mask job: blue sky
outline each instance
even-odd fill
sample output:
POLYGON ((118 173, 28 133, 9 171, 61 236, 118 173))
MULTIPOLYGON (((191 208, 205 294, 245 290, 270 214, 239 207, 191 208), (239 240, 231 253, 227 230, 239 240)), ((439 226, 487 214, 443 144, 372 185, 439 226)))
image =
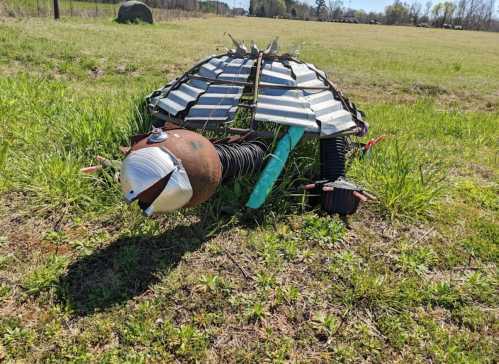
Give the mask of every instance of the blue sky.
MULTIPOLYGON (((361 0, 352 0, 349 7, 359 9, 363 9, 369 11, 380 11, 384 10, 385 7, 390 4, 393 3, 393 0, 381 0, 377 1, 361 0)), ((343 3, 347 6, 349 5, 349 4, 348 0, 343 3)))

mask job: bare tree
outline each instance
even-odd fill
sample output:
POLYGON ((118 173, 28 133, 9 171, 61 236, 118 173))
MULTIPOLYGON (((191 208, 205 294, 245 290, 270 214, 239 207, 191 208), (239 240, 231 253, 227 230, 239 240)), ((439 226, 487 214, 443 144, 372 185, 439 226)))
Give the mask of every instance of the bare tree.
POLYGON ((324 0, 315 0, 316 8, 316 14, 317 18, 322 18, 324 14, 327 10, 326 1, 324 0))
POLYGON ((387 24, 400 24, 407 23, 409 19, 409 8, 407 4, 403 3, 399 0, 395 0, 392 5, 387 6, 385 9, 385 18, 387 24))
POLYGON ((411 5, 409 9, 409 17, 411 18, 414 25, 417 25, 422 12, 422 4, 418 1, 414 1, 411 5))
POLYGON ((445 1, 447 2, 443 3, 443 13, 444 11, 443 18, 443 24, 450 23, 452 23, 453 19, 453 15, 456 9, 456 7, 454 3, 450 1, 445 1))
POLYGON ((443 12, 443 3, 438 3, 433 6, 432 11, 433 24, 436 26, 443 26, 442 16, 443 12))
POLYGON ((433 5, 432 1, 427 1, 425 5, 425 11, 424 13, 425 17, 429 18, 431 10, 433 5))
POLYGON ((480 30, 486 30, 491 28, 493 21, 493 15, 494 15, 496 0, 460 0, 455 10, 455 18, 456 23, 461 24, 466 28, 480 30))
POLYGON ((463 24, 463 21, 465 13, 467 6, 467 0, 459 0, 455 14, 455 23, 461 25, 463 24))
POLYGON ((332 19, 337 19, 341 17, 342 13, 343 1, 339 0, 332 0, 334 1, 329 1, 329 5, 330 15, 332 19))

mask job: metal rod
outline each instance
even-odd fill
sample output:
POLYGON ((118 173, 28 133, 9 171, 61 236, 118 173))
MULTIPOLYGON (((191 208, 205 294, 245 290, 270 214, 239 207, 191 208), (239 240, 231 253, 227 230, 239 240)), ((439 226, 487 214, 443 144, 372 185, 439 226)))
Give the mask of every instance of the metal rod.
POLYGON ((60 19, 60 15, 59 0, 53 0, 53 1, 54 19, 56 20, 60 19))
POLYGON ((377 198, 369 193, 365 191, 362 191, 362 194, 368 198, 372 200, 377 200, 377 198))
MULTIPOLYGON (((151 116, 156 119, 163 122, 170 122, 179 125, 179 126, 194 129, 200 129, 200 128, 216 132, 230 132, 236 134, 256 133, 254 135, 258 137, 273 139, 276 134, 270 131, 260 131, 248 129, 236 128, 232 128, 224 126, 220 126, 221 123, 211 123, 207 121, 191 122, 169 116, 159 111, 154 111, 150 110, 151 116)), ((356 128, 329 136, 327 138, 331 137, 348 136, 357 133, 357 128, 356 128)), ((320 138, 320 134, 317 132, 305 132, 304 138, 320 138)), ((277 133, 278 137, 282 136, 285 133, 277 133)))
MULTIPOLYGON (((312 86, 296 86, 284 85, 265 83, 259 83, 258 87, 259 89, 264 88, 271 88, 291 90, 330 90, 330 87, 312 86)), ((207 77, 195 75, 187 75, 188 78, 206 81, 206 82, 210 82, 216 84, 221 84, 241 86, 245 87, 249 86, 251 87, 255 87, 254 83, 247 82, 227 80, 215 79, 207 77)))
MULTIPOLYGON (((260 51, 258 57, 256 69, 255 81, 254 88, 253 103, 256 105, 258 98, 258 93, 260 81, 260 75, 263 52, 260 51)), ((255 118, 256 110, 256 106, 253 110, 251 117, 250 125, 250 129, 252 130, 256 129, 256 123, 257 125, 255 118)))
POLYGON ((360 193, 356 191, 353 191, 353 196, 355 197, 359 200, 363 202, 367 202, 368 200, 368 198, 360 193))
POLYGON ((238 106, 243 108, 252 109, 252 110, 255 109, 256 105, 252 104, 247 104, 242 103, 238 104, 238 106))

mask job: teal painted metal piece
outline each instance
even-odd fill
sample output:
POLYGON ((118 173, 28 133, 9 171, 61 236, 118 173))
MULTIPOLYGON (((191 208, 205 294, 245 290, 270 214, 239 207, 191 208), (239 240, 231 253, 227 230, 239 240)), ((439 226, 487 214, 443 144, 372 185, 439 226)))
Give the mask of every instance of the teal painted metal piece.
POLYGON ((288 128, 287 132, 285 134, 278 142, 276 148, 269 161, 262 172, 258 181, 254 188, 250 197, 246 205, 246 207, 254 209, 260 208, 264 203, 271 191, 273 186, 280 175, 291 152, 302 138, 304 134, 304 127, 293 126, 288 128))

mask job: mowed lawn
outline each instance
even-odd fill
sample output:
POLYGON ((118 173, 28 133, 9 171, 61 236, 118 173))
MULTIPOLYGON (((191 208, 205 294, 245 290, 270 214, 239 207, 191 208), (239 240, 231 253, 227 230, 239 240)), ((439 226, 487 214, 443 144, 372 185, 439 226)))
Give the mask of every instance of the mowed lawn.
POLYGON ((110 19, 22 19, 0 18, 0 362, 353 362, 496 363, 499 357, 498 246, 499 34, 478 32, 244 18, 207 18, 146 25, 118 25, 110 19), (124 205, 112 174, 82 175, 79 168, 93 164, 97 155, 119 159, 119 145, 127 145, 129 135, 149 129, 151 120, 143 113, 142 97, 186 70, 196 61, 232 45, 225 33, 264 46, 278 35, 283 52, 299 49, 301 58, 326 71, 332 80, 366 112, 371 128, 369 137, 386 136, 367 159, 350 161, 349 176, 377 196, 378 201, 363 206, 348 224, 307 208, 292 184, 301 182, 317 164, 316 144, 310 141, 298 148, 266 207, 255 213, 245 211, 243 206, 253 181, 239 181, 224 187, 213 201, 199 208, 151 219, 144 218, 137 207, 124 205))

